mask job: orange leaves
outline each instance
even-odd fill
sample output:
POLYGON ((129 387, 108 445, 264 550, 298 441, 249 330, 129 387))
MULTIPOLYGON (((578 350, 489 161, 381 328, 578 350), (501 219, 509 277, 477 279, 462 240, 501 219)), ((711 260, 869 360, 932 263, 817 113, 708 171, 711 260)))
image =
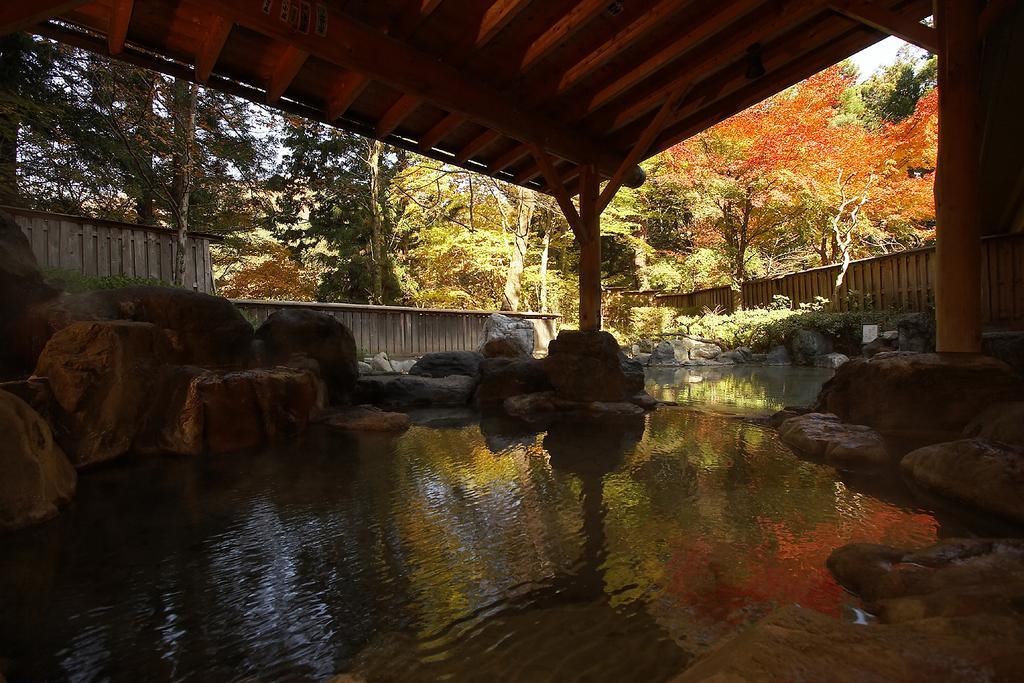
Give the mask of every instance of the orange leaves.
POLYGON ((303 270, 302 266, 293 259, 288 248, 278 243, 267 240, 260 242, 252 255, 244 260, 238 270, 227 276, 219 286, 219 294, 229 298, 260 299, 303 301, 316 301, 316 277, 303 270))

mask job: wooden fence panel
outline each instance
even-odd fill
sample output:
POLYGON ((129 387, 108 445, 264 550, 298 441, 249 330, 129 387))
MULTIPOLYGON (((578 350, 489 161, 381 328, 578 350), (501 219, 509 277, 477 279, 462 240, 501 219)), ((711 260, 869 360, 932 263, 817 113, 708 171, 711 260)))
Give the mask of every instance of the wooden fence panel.
MULTIPOLYGON (((11 214, 28 239, 39 266, 46 268, 57 268, 93 276, 119 276, 157 279, 168 283, 172 282, 174 234, 163 228, 49 213, 12 207, 0 207, 11 214)), ((194 291, 213 294, 214 288, 210 243, 220 238, 204 233, 191 233, 187 238, 185 287, 194 291)))
MULTIPOLYGON (((788 274, 780 277, 746 282, 742 286, 742 301, 745 308, 769 307, 777 295, 786 296, 794 309, 820 296, 830 300, 833 310, 844 311, 855 309, 891 309, 915 312, 929 309, 934 303, 935 264, 934 249, 929 247, 890 254, 851 262, 840 289, 833 292, 840 266, 832 265, 788 274)), ((982 278, 981 289, 984 322, 990 324, 1019 326, 1024 323, 1024 233, 985 237, 982 242, 982 278)), ((667 294, 654 297, 656 305, 685 309, 713 308, 717 305, 728 311, 732 310, 731 290, 726 287, 693 292, 667 294)))
MULTIPOLYGON (((256 326, 266 320, 273 312, 293 308, 304 308, 320 311, 333 316, 352 331, 357 348, 363 354, 373 354, 383 351, 396 358, 416 356, 439 351, 463 351, 476 349, 486 320, 492 312, 344 304, 264 301, 256 300, 231 300, 256 326)), ((502 312, 503 315, 529 320, 535 327, 535 354, 542 355, 546 353, 548 341, 556 335, 558 316, 551 314, 502 312)))

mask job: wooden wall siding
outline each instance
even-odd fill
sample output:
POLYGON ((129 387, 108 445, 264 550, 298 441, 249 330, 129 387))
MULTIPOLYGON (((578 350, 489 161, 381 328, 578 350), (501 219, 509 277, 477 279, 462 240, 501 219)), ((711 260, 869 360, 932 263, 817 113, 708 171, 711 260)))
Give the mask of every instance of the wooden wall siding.
MULTIPOLYGON (((485 321, 492 312, 459 310, 303 302, 286 302, 238 299, 232 301, 255 325, 259 325, 275 312, 291 308, 303 308, 324 312, 336 318, 352 331, 359 352, 373 354, 383 351, 396 358, 416 356, 439 351, 471 351, 476 349, 485 321)), ((535 355, 545 355, 548 344, 557 332, 557 316, 551 314, 502 312, 503 315, 530 320, 535 328, 535 355)))
MULTIPOLYGON (((95 221, 88 218, 21 210, 4 207, 14 218, 29 240, 39 265, 97 276, 122 276, 156 279, 170 284, 176 248, 174 234, 168 230, 111 221, 95 221)), ((194 291, 213 294, 214 290, 210 249, 211 236, 197 234, 187 237, 185 286, 194 291)))
MULTIPOLYGON (((833 297, 833 286, 840 269, 837 264, 789 274, 778 278, 749 281, 742 286, 743 308, 767 307, 772 304, 774 296, 781 295, 789 299, 793 308, 821 297, 829 299, 833 310, 890 309, 909 311, 924 311, 932 306, 934 299, 935 263, 934 248, 928 247, 851 262, 837 297, 833 297)), ((982 239, 982 294, 984 323, 996 325, 1019 325, 1024 323, 1024 233, 991 236, 982 239)), ((725 310, 732 310, 731 292, 728 286, 684 294, 661 295, 655 298, 660 305, 683 309, 721 306, 725 310)))
POLYGON ((718 309, 724 312, 732 312, 734 308, 734 293, 731 287, 726 286, 702 290, 689 293, 661 295, 655 297, 656 305, 671 307, 683 310, 693 310, 698 311, 706 308, 710 310, 718 309))

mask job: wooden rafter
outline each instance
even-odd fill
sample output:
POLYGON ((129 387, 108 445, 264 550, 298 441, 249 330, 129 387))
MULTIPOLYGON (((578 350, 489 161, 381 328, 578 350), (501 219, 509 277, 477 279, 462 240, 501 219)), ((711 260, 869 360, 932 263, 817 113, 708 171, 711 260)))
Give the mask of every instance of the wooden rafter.
POLYGON ((712 73, 741 57, 751 44, 760 42, 764 39, 806 19, 825 8, 825 3, 820 0, 797 0, 787 4, 785 9, 769 21, 752 21, 730 32, 724 40, 715 43, 715 49, 706 50, 695 60, 686 63, 684 72, 665 83, 659 83, 658 87, 652 87, 645 92, 633 93, 626 106, 617 112, 608 126, 608 132, 616 130, 657 107, 665 90, 674 91, 696 78, 712 73))
POLYGON ((978 23, 979 38, 983 38, 998 21, 1002 17, 1020 1, 1018 0, 989 0, 982 11, 978 23))
POLYGON ((607 10, 609 4, 608 0, 581 0, 565 13, 565 15, 533 42, 526 51, 520 63, 519 70, 522 74, 545 57, 559 45, 585 26, 600 13, 607 10))
POLYGON ((383 138, 391 134, 419 104, 420 100, 416 97, 408 95, 402 95, 398 99, 385 113, 377 123, 376 130, 378 138, 383 138))
POLYGON ((693 0, 660 0, 662 1, 646 10, 634 21, 616 33, 602 44, 587 53, 557 77, 558 81, 553 93, 557 95, 565 92, 662 24, 670 17, 689 4, 693 0))
POLYGON ((89 0, 36 0, 28 1, 6 0, 0 4, 0 37, 19 31, 85 4, 89 0))
POLYGON ((488 129, 477 136, 457 152, 455 156, 456 161, 461 162, 465 162, 495 142, 500 136, 495 130, 488 129))
POLYGON ((332 122, 336 121, 341 118, 368 85, 369 81, 365 76, 353 71, 342 73, 334 88, 327 98, 327 119, 332 122))
MULTIPOLYGON (((574 109, 571 115, 572 120, 582 119, 675 60, 695 45, 717 34, 752 9, 752 4, 746 0, 732 0, 726 3, 716 4, 710 14, 701 21, 675 37, 649 58, 634 66, 610 83, 602 87, 590 97, 582 99, 580 106, 574 109)), ((740 44, 744 50, 760 33, 757 26, 748 26, 738 37, 734 31, 726 37, 730 45, 740 44)), ((812 0, 799 0, 802 5, 815 4, 812 0)), ((795 3, 791 2, 786 7, 791 10, 795 3)), ((686 76, 693 76, 691 71, 686 76)))
POLYGON ((489 42, 531 2, 531 0, 495 0, 487 9, 482 16, 475 35, 469 43, 470 47, 466 50, 470 53, 483 48, 489 42))
POLYGON ((437 123, 429 129, 420 137, 419 148, 422 150, 427 150, 432 148, 439 142, 449 133, 460 125, 466 121, 465 117, 455 114, 447 114, 437 123))
POLYGON ((327 37, 299 33, 275 18, 256 11, 248 0, 210 0, 207 6, 215 12, 251 29, 287 43, 332 64, 359 72, 365 76, 389 84, 404 93, 416 96, 444 110, 478 120, 502 135, 525 141, 544 141, 555 154, 578 163, 596 163, 601 172, 611 176, 621 159, 582 133, 535 111, 523 109, 519 102, 496 90, 466 77, 463 72, 409 46, 365 27, 332 7, 324 7, 329 33, 327 37))
POLYGON ((531 152, 529 145, 523 144, 517 144, 506 152, 500 155, 489 164, 487 169, 489 173, 494 174, 504 170, 504 169, 520 160, 531 152))
POLYGON ((270 78, 266 93, 266 101, 269 106, 277 102, 287 89, 309 56, 308 52, 289 44, 278 61, 270 78))
POLYGON ((207 83, 232 29, 233 23, 221 17, 215 17, 211 23, 206 37, 200 46, 194 60, 195 68, 195 81, 203 84, 207 83))
POLYGON ((918 46, 933 53, 938 52, 938 39, 935 29, 920 23, 879 5, 861 0, 843 0, 830 5, 834 10, 850 18, 918 46))
POLYGON ((114 0, 111 8, 108 32, 108 50, 110 54, 116 56, 123 51, 134 6, 134 0, 114 0))
POLYGON ((443 0, 408 0, 393 29, 390 31, 391 35, 399 39, 406 39, 412 36, 416 31, 433 13, 440 5, 443 0))

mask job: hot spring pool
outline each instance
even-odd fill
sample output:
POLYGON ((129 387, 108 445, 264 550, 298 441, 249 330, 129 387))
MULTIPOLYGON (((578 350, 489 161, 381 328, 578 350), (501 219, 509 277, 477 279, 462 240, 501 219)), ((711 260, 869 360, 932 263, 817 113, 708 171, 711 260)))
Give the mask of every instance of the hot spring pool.
POLYGON ((505 420, 453 412, 418 414, 419 424, 400 437, 334 434, 313 429, 299 441, 270 450, 216 457, 140 459, 85 473, 74 506, 48 525, 4 537, 0 568, 0 667, 11 680, 320 680, 348 670, 372 680, 664 680, 679 672, 710 644, 781 605, 795 603, 848 618, 855 603, 831 578, 823 564, 832 548, 855 540, 919 546, 963 530, 919 505, 897 482, 881 489, 794 456, 770 430, 748 420, 716 414, 715 408, 751 415, 810 400, 828 372, 739 368, 685 383, 653 372, 651 393, 701 408, 665 408, 632 422, 556 423, 538 435, 505 420))

